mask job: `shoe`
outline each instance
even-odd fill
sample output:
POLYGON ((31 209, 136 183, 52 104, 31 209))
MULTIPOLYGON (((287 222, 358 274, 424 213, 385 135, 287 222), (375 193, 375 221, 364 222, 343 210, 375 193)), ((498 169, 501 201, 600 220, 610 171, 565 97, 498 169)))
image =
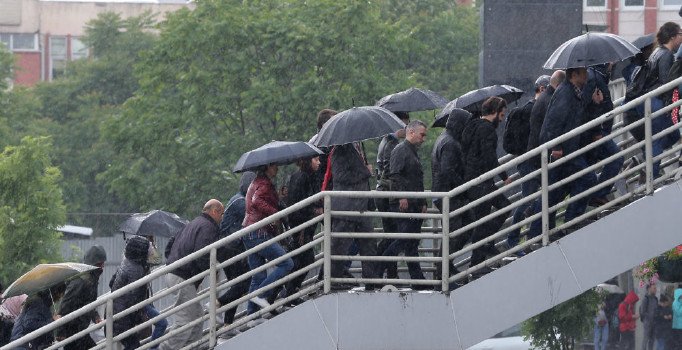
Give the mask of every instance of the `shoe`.
POLYGON ((412 288, 413 290, 422 291, 429 291, 433 290, 433 286, 429 285, 424 285, 418 284, 420 285, 413 285, 412 288))
POLYGON ((287 306, 294 307, 299 305, 305 302, 305 300, 299 297, 299 298, 294 299, 290 301, 286 304, 287 306))
POLYGON ((261 308, 265 308, 271 305, 266 299, 259 297, 258 298, 257 296, 252 298, 249 300, 261 308))
POLYGON ((603 197, 594 197, 591 199, 590 200, 588 205, 592 207, 599 207, 604 205, 608 203, 609 201, 607 198, 603 197))

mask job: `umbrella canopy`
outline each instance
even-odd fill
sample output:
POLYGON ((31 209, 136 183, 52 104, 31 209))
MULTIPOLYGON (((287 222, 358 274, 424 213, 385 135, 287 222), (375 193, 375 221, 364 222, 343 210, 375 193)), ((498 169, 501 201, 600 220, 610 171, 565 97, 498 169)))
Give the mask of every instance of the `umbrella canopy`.
POLYGON ((31 270, 20 277, 9 286, 3 294, 3 298, 7 298, 24 294, 32 294, 49 288, 75 277, 93 270, 98 269, 98 267, 90 265, 78 263, 56 263, 54 264, 39 264, 31 270))
POLYGON ((655 40, 655 35, 656 34, 653 33, 645 35, 639 37, 632 42, 633 45, 637 48, 641 50, 650 45, 654 44, 655 40))
POLYGON ((132 235, 173 237, 176 233, 183 229, 188 222, 187 220, 181 218, 176 214, 160 210, 154 210, 144 213, 135 213, 119 225, 119 231, 132 235))
POLYGON ((382 97, 375 105, 381 107, 393 112, 409 112, 429 110, 444 108, 443 107, 447 104, 448 100, 434 92, 430 90, 416 88, 412 87, 410 89, 382 97))
POLYGON ((624 294, 624 292, 622 288, 621 288, 617 285, 610 284, 606 284, 602 283, 603 284, 599 284, 595 287, 597 290, 612 294, 624 294))
POLYGON ((589 32, 569 40, 564 43, 555 50, 543 66, 546 69, 562 69, 586 67, 596 65, 624 60, 637 54, 640 50, 632 44, 618 35, 607 33, 593 33, 589 32))
POLYGON ((365 106, 363 107, 354 107, 337 114, 330 119, 322 128, 319 132, 315 141, 315 146, 324 147, 346 144, 381 137, 401 129, 406 125, 394 114, 390 111, 384 108, 375 106, 365 106))
POLYGON ((235 172, 241 172, 249 170, 253 170, 261 166, 271 164, 276 164, 281 165, 290 163, 299 159, 321 155, 323 152, 316 147, 309 143, 300 141, 295 142, 277 141, 273 141, 256 149, 244 153, 237 162, 233 170, 235 172))
POLYGON ((446 127, 447 122, 450 116, 453 115, 460 118, 466 118, 463 120, 467 120, 472 117, 472 114, 465 110, 458 108, 453 108, 450 112, 450 113, 443 115, 437 118, 436 119, 432 125, 432 127, 446 127))
POLYGON ((451 101, 436 115, 436 121, 445 117, 445 121, 454 108, 460 108, 468 111, 472 113, 480 113, 483 102, 493 96, 501 97, 507 101, 507 103, 511 103, 519 99, 524 94, 523 90, 517 88, 509 85, 493 85, 468 92, 452 101, 451 101))

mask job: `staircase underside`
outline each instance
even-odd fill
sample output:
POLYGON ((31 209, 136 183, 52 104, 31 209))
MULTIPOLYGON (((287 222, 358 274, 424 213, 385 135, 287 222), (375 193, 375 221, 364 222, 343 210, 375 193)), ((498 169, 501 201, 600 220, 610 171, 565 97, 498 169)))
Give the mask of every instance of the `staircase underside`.
POLYGON ((216 347, 216 349, 315 349, 466 349, 495 334, 575 296, 682 242, 682 236, 679 231, 682 223, 682 189, 679 181, 660 189, 653 194, 637 201, 600 220, 452 292, 448 295, 436 292, 415 292, 337 293, 323 296, 298 306, 216 347))

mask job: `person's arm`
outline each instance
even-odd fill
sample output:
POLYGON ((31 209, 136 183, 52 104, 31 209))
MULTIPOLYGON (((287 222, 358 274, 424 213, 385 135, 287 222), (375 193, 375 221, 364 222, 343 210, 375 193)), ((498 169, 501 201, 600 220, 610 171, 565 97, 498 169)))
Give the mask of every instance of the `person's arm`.
MULTIPOLYGON (((481 156, 484 157, 483 163, 486 164, 487 169, 486 172, 499 167, 499 161, 497 155, 497 151, 498 139, 495 130, 483 136, 480 142, 480 149, 483 150, 481 156)), ((508 178, 507 172, 503 170, 503 171, 497 174, 505 182, 508 178)))
POLYGON ((262 213, 264 217, 270 216, 278 211, 278 208, 267 201, 265 198, 270 196, 269 191, 271 191, 271 186, 261 184, 256 187, 251 199, 251 204, 258 212, 262 213))
MULTIPOLYGON (((195 252, 215 242, 218 238, 218 232, 208 223, 199 227, 196 233, 194 247, 193 251, 195 252)), ((208 253, 201 256, 195 260, 195 266, 202 271, 209 269, 210 265, 210 256, 208 253)))

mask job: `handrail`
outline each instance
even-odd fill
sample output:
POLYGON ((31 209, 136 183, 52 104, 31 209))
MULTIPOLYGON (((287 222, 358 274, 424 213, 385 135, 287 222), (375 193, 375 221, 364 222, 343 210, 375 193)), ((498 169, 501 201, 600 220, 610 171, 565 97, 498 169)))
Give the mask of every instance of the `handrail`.
MULTIPOLYGON (((639 125, 645 124, 645 140, 623 149, 617 154, 563 180, 564 183, 606 164, 616 157, 638 151, 644 143, 646 162, 618 175, 607 183, 598 184, 579 195, 551 207, 544 207, 541 213, 537 213, 512 226, 518 228, 536 220, 542 220, 543 226, 547 225, 549 212, 555 211, 561 206, 586 196, 620 179, 627 179, 645 167, 647 171, 646 193, 650 193, 655 185, 664 182, 665 178, 654 180, 651 175, 651 165, 656 160, 661 160, 679 150, 682 146, 675 147, 654 158, 651 153, 651 142, 665 133, 679 131, 679 124, 668 128, 653 136, 651 129, 651 119, 664 114, 671 106, 652 114, 650 110, 650 99, 682 84, 682 77, 622 105, 623 97, 614 101, 615 109, 571 131, 516 157, 509 155, 500 158, 500 166, 481 175, 447 192, 344 191, 327 191, 316 194, 211 244, 168 265, 156 269, 146 276, 120 289, 102 296, 95 301, 1 348, 10 349, 55 329, 104 304, 108 305, 106 323, 110 326, 113 321, 169 294, 187 284, 209 277, 209 288, 199 292, 196 298, 182 305, 163 310, 159 316, 114 338, 111 327, 107 328, 107 339, 95 348, 111 347, 113 341, 176 312, 184 306, 209 298, 211 306, 208 314, 192 323, 204 322, 207 318, 211 326, 210 332, 199 341, 215 345, 216 337, 227 330, 215 331, 215 315, 291 279, 294 275, 252 292, 227 306, 215 307, 217 293, 256 273, 274 265, 278 259, 227 283, 219 284, 215 276, 218 269, 227 267, 266 246, 322 221, 324 229, 320 237, 306 245, 306 250, 322 241, 321 259, 293 274, 300 275, 322 264, 324 279, 308 289, 322 287, 325 292, 329 292, 332 282, 440 284, 443 291, 448 292, 448 284, 519 250, 528 248, 531 244, 541 241, 547 245, 549 235, 592 215, 597 208, 551 230, 543 228, 543 234, 456 274, 449 276, 449 267, 453 258, 482 245, 511 231, 512 227, 505 228, 485 239, 450 254, 447 239, 475 226, 476 223, 498 216, 538 197, 545 203, 547 190, 559 185, 547 183, 546 177, 549 170, 598 145, 626 133, 639 125), (515 181, 524 182, 540 174, 543 180, 540 190, 528 197, 516 201, 507 207, 489 214, 466 227, 453 230, 448 225, 450 217, 457 215, 481 202, 507 190, 502 188, 460 208, 449 208, 449 201, 443 200, 444 212, 417 214, 385 212, 352 212, 331 210, 331 198, 452 198, 463 193, 469 188, 492 178, 504 170, 512 169, 523 162, 536 157, 543 159, 542 168, 515 181), (332 237, 389 237, 396 238, 441 240, 440 257, 352 257, 345 255, 331 255, 330 247, 332 237), (442 264, 442 275, 433 280, 415 281, 399 279, 395 280, 352 278, 331 278, 330 262, 346 260, 370 261, 413 261, 442 264), (434 219, 441 221, 442 231, 436 231, 432 234, 376 233, 353 233, 331 232, 331 218, 344 216, 379 217, 434 219), (324 205, 324 214, 287 231, 276 238, 220 263, 216 262, 216 250, 248 234, 321 200, 324 205), (138 287, 145 285, 206 254, 209 254, 210 265, 208 269, 177 285, 164 289, 153 297, 115 315, 110 312, 113 300, 138 287), (614 133, 552 163, 546 161, 547 150, 639 105, 645 105, 645 118, 625 127, 622 122, 614 123, 614 133)), ((227 329, 231 329, 272 309, 283 302, 278 303, 229 325, 227 329)), ((611 207, 633 196, 629 193, 600 208, 611 207)), ((49 347, 53 349, 68 343, 77 336, 73 336, 49 347)), ((283 259, 304 250, 302 247, 287 254, 283 259)), ((87 328, 93 330, 104 326, 104 322, 87 328)), ((142 347, 147 348, 162 341, 158 340, 142 347)), ((164 338, 177 331, 172 329, 164 338)))

